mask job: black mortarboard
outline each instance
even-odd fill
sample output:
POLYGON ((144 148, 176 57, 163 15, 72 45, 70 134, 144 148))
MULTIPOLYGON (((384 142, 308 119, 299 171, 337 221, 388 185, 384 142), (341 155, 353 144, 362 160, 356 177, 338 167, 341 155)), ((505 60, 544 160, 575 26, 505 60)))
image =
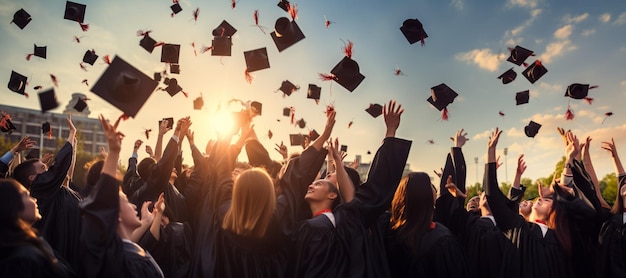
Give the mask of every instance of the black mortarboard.
POLYGON ((458 95, 455 91, 448 87, 446 84, 443 83, 431 88, 431 96, 426 100, 431 104, 440 111, 447 107, 447 105, 453 102, 458 95))
POLYGON ((108 67, 96 83, 90 90, 114 106, 121 110, 127 115, 131 117, 135 117, 137 113, 158 85, 158 82, 154 80, 122 59, 116 56, 108 67))
POLYGON ((284 108, 283 109, 283 116, 289 117, 291 114, 291 109, 292 108, 286 107, 284 108))
POLYGON ((283 80, 281 86, 279 89, 281 91, 288 96, 289 96, 294 92, 300 88, 288 80, 283 80))
POLYGON ((51 124, 48 122, 44 122, 41 127, 42 131, 43 134, 48 133, 51 131, 51 124))
POLYGON ((236 30, 231 24, 224 20, 212 31, 212 35, 216 37, 224 36, 231 37, 237 32, 237 28, 236 30))
POLYGON ((517 73, 511 68, 499 76, 498 77, 499 80, 500 78, 503 84, 507 84, 515 80, 517 73))
POLYGON ((200 97, 196 98, 193 102, 193 106, 194 110, 198 110, 202 109, 203 105, 204 105, 204 101, 201 95, 200 97))
POLYGON ((83 62, 93 65, 97 60, 99 56, 97 55, 96 54, 94 50, 87 50, 84 55, 83 58, 83 62))
POLYGON ((515 48, 511 50, 510 57, 506 60, 508 61, 519 66, 523 64, 526 59, 530 56, 533 55, 533 51, 527 49, 519 46, 515 46, 515 48))
POLYGON ((308 99, 312 99, 319 100, 321 95, 321 87, 318 86, 314 84, 309 84, 308 86, 307 97, 308 99))
POLYGON ((312 141, 313 141, 317 139, 318 137, 319 139, 320 134, 314 129, 310 131, 308 136, 311 142, 312 141))
POLYGON ((525 104, 529 102, 529 90, 524 90, 526 91, 523 91, 516 93, 515 100, 516 98, 516 105, 518 105, 525 104))
POLYGON ((49 89, 38 94, 40 103, 41 111, 44 112, 57 108, 59 105, 54 88, 49 89))
POLYGON ((169 63, 178 64, 179 61, 180 45, 174 44, 165 44, 162 46, 161 61, 162 62, 169 63))
POLYGON ((587 97, 589 89, 592 89, 598 87, 596 86, 591 86, 588 84, 572 83, 574 84, 569 85, 564 96, 569 97, 575 99, 583 99, 587 97))
POLYGON ((32 19, 31 15, 27 13, 24 9, 20 9, 14 13, 12 22, 16 24, 20 29, 24 29, 26 25, 28 25, 32 20, 32 19))
POLYGON ((278 4, 276 5, 285 11, 286 12, 288 12, 290 4, 290 2, 286 0, 280 0, 278 4))
POLYGON ((369 107, 364 110, 374 118, 376 118, 382 114, 383 107, 379 104, 370 104, 369 107))
POLYGON ((164 82, 167 86, 168 85, 165 90, 166 91, 167 91, 169 95, 173 97, 174 96, 178 93, 182 91, 183 89, 178 83, 177 79, 176 78, 172 78, 170 79, 166 78, 164 82))
POLYGON ((64 15, 64 19, 69 19, 67 20, 75 21, 83 24, 85 15, 86 5, 73 2, 69 1, 67 1, 64 15))
POLYGON ((16 130, 16 128, 9 118, 4 116, 2 116, 2 117, 0 120, 0 131, 4 132, 8 132, 10 133, 14 130, 16 130))
POLYGON ((158 121, 158 123, 159 127, 163 121, 167 121, 167 128, 173 128, 174 122, 174 121, 173 117, 168 117, 170 118, 163 118, 163 119, 158 121))
POLYGON ((533 138, 535 137, 541 127, 541 124, 539 124, 533 121, 530 121, 530 122, 524 129, 526 136, 533 138))
POLYGON ((259 70, 270 68, 270 66, 267 54, 267 49, 265 47, 257 49, 244 52, 244 56, 246 63, 246 67, 248 72, 253 72, 259 70))
POLYGON ((262 115, 262 103, 261 103, 257 101, 252 101, 250 105, 250 107, 253 111, 259 115, 262 115))
POLYGON ((364 80, 365 76, 360 73, 360 70, 357 62, 346 56, 331 70, 331 74, 335 76, 334 80, 339 84, 351 92, 358 87, 360 83, 364 80))
POLYGON ((527 67, 522 73, 527 80, 533 84, 538 80, 549 71, 545 68, 539 60, 536 60, 536 61, 527 67))
POLYGON ((279 52, 281 52, 299 41, 305 38, 303 33, 295 21, 291 21, 286 17, 281 17, 276 20, 275 25, 275 31, 271 32, 271 36, 279 52))
POLYGON ((182 8, 179 3, 178 4, 177 2, 170 6, 170 7, 173 13, 172 16, 175 14, 177 14, 182 11, 182 8))
POLYGON ((152 53, 154 49, 157 42, 147 34, 140 40, 140 46, 150 53, 152 53))
POLYGON ((178 64, 171 64, 170 67, 170 73, 173 74, 180 74, 180 65, 178 64))
POLYGON ((348 146, 346 145, 341 145, 340 147, 340 151, 345 152, 347 152, 348 148, 348 146))
POLYGON ((301 128, 305 128, 306 126, 306 121, 302 118, 296 122, 296 125, 301 128))
POLYGON ((23 95, 27 94, 25 92, 27 84, 27 77, 20 74, 14 71, 12 71, 10 79, 8 85, 9 90, 23 95))
POLYGON ((46 59, 47 55, 47 46, 40 46, 34 45, 34 50, 33 55, 41 58, 46 59))
POLYGON ((302 145, 304 141, 304 137, 303 134, 290 134, 290 145, 293 146, 300 146, 302 145))
POLYGON ((73 108, 78 111, 81 112, 87 107, 87 105, 86 101, 82 98, 78 98, 77 102, 76 103, 73 108))
POLYGON ((154 80, 158 82, 160 82, 162 77, 161 74, 161 72, 155 72, 154 75, 154 80))
POLYGON ((222 36, 217 36, 213 38, 212 42, 211 55, 214 56, 231 56, 232 44, 232 40, 230 37, 222 36))
POLYGON ((421 40, 423 46, 423 40, 428 37, 425 31, 421 22, 417 19, 408 19, 403 22, 403 24, 400 28, 401 31, 410 44, 413 44, 421 40))
POLYGON ((40 156, 40 149, 38 148, 34 148, 29 150, 25 157, 27 160, 30 159, 35 158, 39 158, 40 156))

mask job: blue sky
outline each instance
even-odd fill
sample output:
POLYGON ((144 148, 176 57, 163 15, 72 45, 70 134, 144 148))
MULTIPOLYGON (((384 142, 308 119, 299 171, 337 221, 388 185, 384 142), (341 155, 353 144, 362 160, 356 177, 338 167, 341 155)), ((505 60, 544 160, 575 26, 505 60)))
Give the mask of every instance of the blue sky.
POLYGON ((368 1, 346 0, 291 1, 299 9, 297 21, 306 38, 282 52, 278 52, 269 34, 277 18, 289 15, 276 6, 277 0, 255 1, 240 0, 232 10, 230 1, 179 1, 184 11, 170 18, 170 0, 76 1, 87 5, 85 23, 91 24, 88 32, 82 32, 77 23, 63 19, 65 1, 0 0, 0 15, 6 24, 0 25, 2 62, 0 68, 7 83, 12 69, 29 77, 31 97, 27 99, 4 88, 0 92, 0 103, 36 109, 40 106, 33 86, 53 87, 48 74, 55 74, 60 82, 56 91, 62 106, 52 112, 61 112, 74 92, 85 93, 92 99, 89 103, 93 118, 101 113, 112 119, 122 113, 94 94, 81 81, 88 78, 91 87, 107 67, 100 60, 85 73, 78 66, 86 49, 95 49, 98 55, 117 55, 149 75, 164 68, 158 48, 151 54, 140 48, 136 30, 152 30, 151 36, 159 41, 181 45, 181 74, 176 77, 190 97, 179 94, 172 98, 163 91, 155 91, 135 118, 123 123, 121 129, 126 135, 124 149, 129 153, 135 139, 143 138, 143 128, 157 129, 156 122, 162 117, 191 115, 198 142, 204 143, 219 125, 213 118, 218 105, 234 98, 263 102, 263 115, 254 119, 257 133, 274 158, 280 158, 273 150, 274 143, 287 142, 289 133, 307 133, 310 128, 323 129, 325 104, 334 103, 338 113, 334 135, 349 147, 348 161, 360 153, 366 163, 372 158, 366 152, 377 148, 384 134, 383 117, 373 119, 364 110, 371 103, 381 103, 395 98, 405 108, 398 136, 414 140, 409 160, 412 170, 431 172, 442 167, 451 142, 448 138, 463 127, 471 139, 464 149, 468 167, 468 182, 476 181, 474 157, 479 157, 479 176, 482 172, 488 133, 497 126, 505 131, 498 146, 508 148, 507 167, 500 167, 500 181, 512 180, 518 155, 524 153, 528 166, 525 176, 534 179, 549 176, 564 151, 556 127, 571 129, 581 137, 592 136, 592 157, 600 178, 614 170, 609 154, 600 148, 600 142, 613 138, 622 154, 626 145, 626 116, 623 111, 626 100, 626 6, 624 1, 551 1, 529 0, 489 1, 368 1), (353 56, 366 78, 354 92, 318 79, 318 73, 328 73, 344 56, 341 49, 347 39, 354 42, 353 56), (211 31, 224 19, 238 29, 233 39, 232 56, 221 59, 207 53, 194 56, 191 43, 195 42, 196 50, 211 43, 211 31), (517 44, 537 53, 526 62, 541 60, 549 72, 532 85, 521 74, 524 68, 507 63, 508 49, 517 44), (442 121, 440 112, 426 102, 432 87, 444 82, 460 95, 449 107, 449 121, 442 121), (255 72, 252 85, 245 82, 243 51, 267 47, 271 68, 255 72), (569 99, 563 96, 568 85, 574 83, 599 85, 589 93, 594 100, 592 106, 578 99, 569 102, 576 118, 569 121, 564 118, 569 99), (419 18, 429 36, 424 47, 406 41, 399 29, 405 19, 419 18), (30 13, 34 20, 23 30, 8 22, 20 7, 30 13), (282 107, 295 106, 297 118, 305 118, 307 129, 295 128, 282 113, 282 107), (310 82, 323 87, 320 105, 306 98, 306 87, 310 82), (48 46, 48 58, 24 60, 34 44, 48 46), (300 90, 288 97, 276 92, 284 79, 301 86, 300 90), (518 73, 517 80, 504 86, 496 77, 511 67, 518 73), (530 119, 543 125, 535 139, 525 136, 523 131, 530 119), (515 92, 530 90, 530 103, 515 106, 515 92), (193 111, 191 103, 202 92, 206 109, 193 111), (254 26, 253 12, 259 10, 259 24, 269 28, 266 35, 254 26), (192 19, 192 10, 200 8, 197 22, 192 19), (601 125, 605 112, 615 113, 601 125), (333 22, 326 30, 323 16, 333 22), (269 129, 275 134, 271 140, 265 135, 269 129), (80 44, 73 40, 74 35, 82 37, 80 44), (393 75, 398 67, 405 75, 393 75))

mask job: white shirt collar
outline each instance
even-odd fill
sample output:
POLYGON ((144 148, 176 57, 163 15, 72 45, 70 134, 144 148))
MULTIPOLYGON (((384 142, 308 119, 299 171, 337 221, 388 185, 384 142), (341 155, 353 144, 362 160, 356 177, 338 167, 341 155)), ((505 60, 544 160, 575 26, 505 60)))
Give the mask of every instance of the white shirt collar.
POLYGON ((481 218, 486 218, 490 220, 492 221, 490 222, 492 222, 494 226, 498 226, 497 225, 496 221, 493 215, 487 215, 485 216, 481 216, 481 218))

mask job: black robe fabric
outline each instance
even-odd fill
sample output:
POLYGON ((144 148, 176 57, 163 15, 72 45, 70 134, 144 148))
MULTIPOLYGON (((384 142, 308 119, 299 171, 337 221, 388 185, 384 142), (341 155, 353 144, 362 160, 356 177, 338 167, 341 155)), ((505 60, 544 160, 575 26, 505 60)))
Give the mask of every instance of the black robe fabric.
POLYGON ((125 174, 122 181, 122 191, 131 199, 134 194, 144 183, 144 182, 141 178, 137 172, 137 166, 138 162, 136 157, 130 157, 128 161, 128 166, 125 174))
POLYGON ((37 222, 32 226, 38 230, 40 235, 46 239, 57 253, 69 263, 72 268, 77 269, 79 260, 79 241, 81 229, 81 212, 79 206, 81 198, 78 193, 67 187, 62 184, 67 175, 71 163, 73 148, 69 142, 66 142, 56 155, 54 163, 47 171, 40 174, 33 180, 30 190, 32 197, 36 198, 40 214, 42 215, 42 219, 37 222))
POLYGON ((147 231, 140 241, 139 244, 145 248, 154 258, 161 268, 166 278, 188 277, 189 273, 189 268, 192 258, 192 248, 193 238, 191 229, 188 223, 170 222, 166 227, 160 229, 160 239, 156 240, 150 231, 147 231))
POLYGON ((126 240, 122 240, 117 234, 117 230, 120 208, 119 189, 120 181, 108 175, 102 174, 91 194, 81 203, 83 214, 81 241, 81 252, 80 277, 99 277, 108 278, 113 277, 117 278, 128 277, 163 277, 161 270, 150 254, 136 244, 126 240))
MULTIPOLYGON (((74 271, 60 258, 55 262, 51 261, 42 251, 31 243, 19 243, 12 242, 7 245, 0 243, 0 277, 76 277, 74 271)), ((43 249, 52 254, 53 251, 49 244, 42 237, 35 240, 37 240, 43 249)))
POLYGON ((188 183, 189 197, 192 225, 196 234, 195 248, 190 277, 289 277, 286 272, 290 248, 289 236, 294 232, 296 223, 304 219, 302 207, 306 208, 303 196, 307 187, 315 178, 326 156, 326 150, 315 150, 312 146, 303 151, 300 157, 290 160, 282 177, 278 182, 283 190, 283 194, 277 198, 277 209, 266 235, 262 238, 243 237, 221 228, 222 220, 230 204, 233 182, 231 176, 234 161, 230 146, 219 141, 201 167, 196 167, 188 183))
MULTIPOLYGON (((611 216, 608 220, 604 222, 599 233, 599 242, 598 267, 598 277, 614 278, 621 277, 626 277, 626 224, 624 224, 624 215, 626 212, 622 212, 611 216)), ((618 193, 620 192, 620 188, 626 184, 626 175, 620 175, 618 178, 618 193)))
POLYGON ((296 253, 289 264, 290 268, 288 277, 389 277, 389 271, 384 264, 382 245, 371 242, 377 238, 370 238, 369 228, 375 225, 377 220, 385 211, 389 207, 396 189, 401 179, 411 145, 411 141, 395 138, 385 138, 382 145, 375 155, 369 172, 367 181, 357 188, 354 199, 349 203, 340 205, 333 210, 336 226, 333 226, 329 218, 323 214, 303 222, 294 236, 295 247, 296 253))
POLYGON ((485 169, 485 177, 484 182, 488 201, 494 217, 499 228, 504 232, 507 237, 518 249, 519 254, 517 263, 521 266, 519 275, 522 277, 549 277, 553 278, 564 277, 571 277, 572 271, 570 260, 563 250, 553 230, 549 229, 544 237, 539 224, 527 222, 524 218, 508 206, 504 197, 498 186, 496 175, 496 167, 495 163, 487 163, 485 169))

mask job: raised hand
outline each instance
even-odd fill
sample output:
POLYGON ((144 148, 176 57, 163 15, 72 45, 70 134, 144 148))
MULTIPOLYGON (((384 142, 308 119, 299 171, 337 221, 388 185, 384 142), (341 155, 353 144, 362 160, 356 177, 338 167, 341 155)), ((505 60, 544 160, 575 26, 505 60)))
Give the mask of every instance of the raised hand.
POLYGON ((395 137, 396 131, 400 124, 401 116, 404 111, 401 104, 398 105, 396 109, 396 101, 390 99, 389 104, 383 105, 383 110, 384 120, 387 128, 385 137, 395 137))
POLYGON ((152 146, 146 145, 145 148, 146 153, 151 157, 154 157, 153 149, 150 147, 152 146))
POLYGON ((459 148, 463 147, 466 142, 469 141, 469 138, 467 138, 467 133, 463 133, 464 131, 464 129, 460 129, 460 130, 456 132, 455 136, 450 138, 454 143, 454 147, 459 147, 459 148))
POLYGON ((25 150, 26 150, 32 147, 36 144, 29 136, 24 136, 26 137, 21 138, 19 142, 12 148, 12 151, 15 153, 25 150))
POLYGON ((446 188, 452 196, 456 198, 459 197, 466 198, 466 194, 463 193, 452 181, 452 177, 450 174, 447 178, 446 184, 445 186, 446 188))
POLYGON ((590 136, 587 136, 585 140, 585 142, 580 144, 581 152, 583 156, 583 159, 588 160, 586 159, 590 158, 589 150, 590 146, 590 141, 591 143, 592 139, 590 136))
POLYGON ((194 146, 195 144, 195 134, 192 130, 188 129, 186 135, 185 135, 189 142, 190 146, 194 146))
POLYGON ((151 201, 147 201, 142 204, 141 211, 140 219, 142 223, 147 224, 151 224, 154 219, 154 214, 149 211, 149 207, 152 203, 151 201))
POLYGON ((143 143, 143 141, 141 140, 136 140, 134 144, 134 147, 133 148, 135 152, 138 150, 143 143))
POLYGON ((617 157, 617 150, 615 146, 614 140, 612 137, 610 142, 602 142, 602 144, 601 148, 606 150, 610 152, 612 156, 613 157, 617 157))
POLYGON ((162 120, 160 123, 159 127, 159 131, 158 135, 161 136, 162 136, 170 130, 173 128, 169 127, 168 126, 168 121, 166 120, 162 120))
POLYGON ((489 138, 488 142, 487 161, 489 163, 497 162, 496 155, 495 156, 497 144, 500 136, 502 132, 503 131, 496 127, 495 131, 493 131, 489 138))
POLYGON ((563 128, 559 127, 557 127, 557 131, 558 131, 564 143, 564 145, 567 145, 568 143, 567 134, 571 132, 571 130, 567 130, 566 132, 563 128))
POLYGON ((288 153, 286 144, 285 146, 282 140, 280 145, 276 144, 275 143, 276 147, 277 148, 273 148, 284 158, 282 159, 287 159, 288 157, 288 153))
POLYGON ((75 146, 74 139, 76 135, 76 128, 73 123, 71 118, 71 114, 69 114, 67 115, 67 119, 69 130, 68 141, 74 146, 75 146))
POLYGON ((517 167, 516 174, 520 176, 524 173, 527 167, 525 162, 523 158, 524 158, 524 155, 522 154, 521 153, 518 157, 517 167))
POLYGON ((119 153, 121 149, 122 141, 124 136, 121 132, 117 131, 118 126, 120 122, 121 118, 117 119, 114 125, 111 125, 109 121, 105 119, 103 115, 99 115, 99 119, 103 128, 109 147, 109 151, 112 153, 119 153))

